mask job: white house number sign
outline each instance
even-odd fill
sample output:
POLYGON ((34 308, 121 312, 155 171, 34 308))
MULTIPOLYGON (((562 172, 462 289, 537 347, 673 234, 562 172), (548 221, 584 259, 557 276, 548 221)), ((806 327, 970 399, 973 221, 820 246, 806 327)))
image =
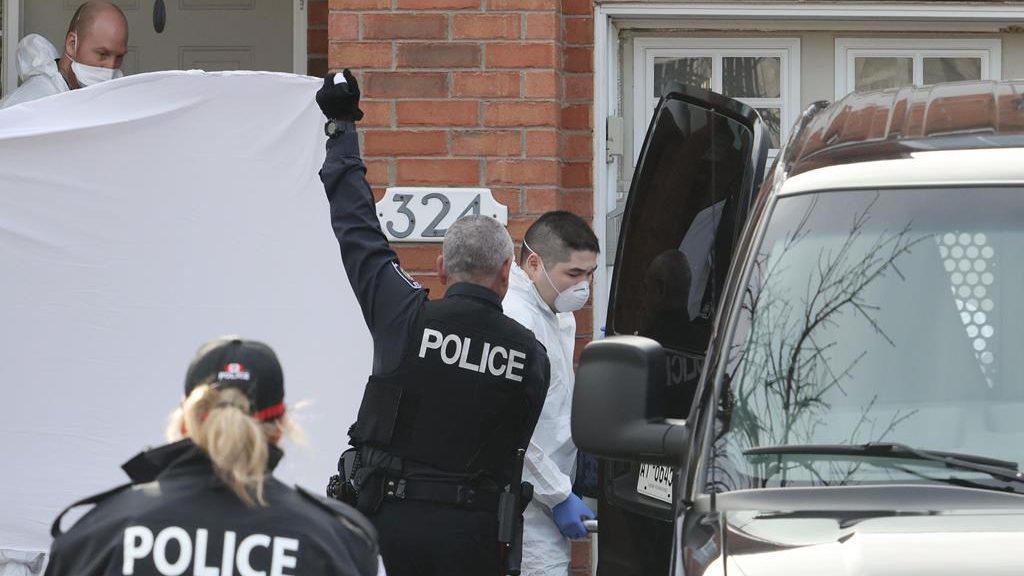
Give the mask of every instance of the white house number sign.
POLYGON ((507 224, 509 209, 494 199, 489 188, 456 188, 392 187, 387 189, 382 199, 375 205, 382 228, 389 240, 404 242, 441 242, 449 226, 461 217, 469 215, 486 215, 496 219, 503 224, 507 224))

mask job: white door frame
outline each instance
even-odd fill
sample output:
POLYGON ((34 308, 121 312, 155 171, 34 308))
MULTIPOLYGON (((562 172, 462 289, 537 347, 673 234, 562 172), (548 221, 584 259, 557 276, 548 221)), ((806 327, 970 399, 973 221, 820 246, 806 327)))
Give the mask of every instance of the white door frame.
MULTIPOLYGON (((0 73, 3 81, 4 95, 17 85, 17 75, 16 56, 17 44, 23 34, 22 29, 22 15, 23 3, 27 0, 1 0, 3 4, 3 21, 1 42, 2 42, 4 59, 0 73)), ((293 62, 292 71, 297 74, 306 74, 308 58, 307 50, 308 6, 306 0, 292 0, 293 6, 293 62)))
MULTIPOLYGON (((697 2, 683 4, 610 2, 596 4, 594 8, 594 71, 593 148, 594 229, 602 246, 606 246, 607 232, 607 215, 615 205, 616 184, 622 159, 617 156, 606 162, 606 119, 610 116, 622 116, 619 88, 618 20, 673 17, 715 20, 816 20, 820 21, 881 20, 936 23, 981 22, 998 22, 1017 23, 1024 19, 1024 6, 984 5, 945 1, 894 4, 883 2, 793 2, 756 4, 735 2, 725 3, 697 2)), ((595 275, 593 305, 595 338, 600 338, 607 310, 610 267, 601 265, 595 275)))

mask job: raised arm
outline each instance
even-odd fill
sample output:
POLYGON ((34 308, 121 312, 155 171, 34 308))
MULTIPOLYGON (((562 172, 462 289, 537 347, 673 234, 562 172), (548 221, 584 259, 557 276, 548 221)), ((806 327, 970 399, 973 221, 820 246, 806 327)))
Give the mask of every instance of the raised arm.
POLYGON ((329 119, 327 153, 320 175, 329 201, 332 225, 339 244, 343 264, 375 343, 374 374, 384 374, 396 368, 402 352, 400 348, 426 296, 426 291, 401 269, 398 257, 390 245, 380 226, 371 188, 365 177, 366 169, 360 155, 358 137, 355 124, 363 115, 358 107, 359 91, 355 78, 345 69, 343 81, 335 83, 335 75, 328 75, 323 86, 317 93, 317 102, 329 119))

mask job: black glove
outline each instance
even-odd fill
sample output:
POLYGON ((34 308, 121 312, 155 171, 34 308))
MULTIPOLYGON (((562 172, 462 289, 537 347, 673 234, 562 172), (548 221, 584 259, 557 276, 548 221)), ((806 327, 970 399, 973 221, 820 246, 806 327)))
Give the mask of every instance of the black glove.
POLYGON ((347 67, 342 74, 346 81, 338 84, 334 82, 336 73, 328 74, 324 79, 324 85, 316 92, 316 101, 322 111, 327 118, 335 120, 356 122, 363 118, 363 113, 358 106, 360 95, 358 83, 347 67))

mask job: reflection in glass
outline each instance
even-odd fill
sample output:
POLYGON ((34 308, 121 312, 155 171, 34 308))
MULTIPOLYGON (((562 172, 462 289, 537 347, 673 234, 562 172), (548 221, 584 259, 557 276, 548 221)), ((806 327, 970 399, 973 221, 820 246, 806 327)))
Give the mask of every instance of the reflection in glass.
POLYGON ((780 148, 781 136, 780 128, 781 126, 781 108, 758 108, 758 111, 768 132, 771 142, 771 148, 780 148))
POLYGON ((777 98, 781 96, 781 57, 722 57, 722 83, 724 95, 736 98, 777 98))
POLYGON ((855 62, 855 90, 873 90, 907 86, 913 84, 913 59, 909 57, 856 57, 855 62))
POLYGON ((664 95, 671 84, 676 83, 711 90, 712 59, 708 57, 695 57, 691 58, 654 58, 654 84, 656 96, 664 95))
POLYGON ((923 59, 924 71, 923 81, 925 85, 951 81, 976 80, 981 80, 981 59, 972 57, 956 58, 942 58, 926 57, 923 59))
POLYGON ((748 454, 751 448, 786 445, 861 445, 874 442, 896 442, 923 448, 1024 463, 1024 420, 1024 381, 1015 376, 1024 372, 1024 323, 1000 320, 1024 316, 1024 300, 1016 297, 1024 285, 1024 264, 1007 255, 1024 251, 1024 205, 1019 190, 999 189, 924 190, 832 192, 779 199, 755 258, 730 347, 707 480, 710 490, 730 490, 761 487, 917 482, 952 475, 980 482, 993 482, 987 476, 898 459, 845 455, 748 454))

